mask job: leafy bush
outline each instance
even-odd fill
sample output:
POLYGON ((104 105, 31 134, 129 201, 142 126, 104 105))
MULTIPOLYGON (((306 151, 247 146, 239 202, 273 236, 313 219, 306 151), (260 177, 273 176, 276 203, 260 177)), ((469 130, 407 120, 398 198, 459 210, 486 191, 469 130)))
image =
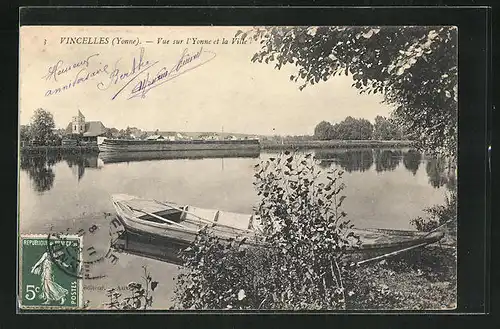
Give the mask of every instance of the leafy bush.
POLYGON ((411 220, 411 224, 414 225, 417 230, 422 231, 428 232, 433 230, 442 225, 449 222, 455 222, 457 215, 457 195, 456 191, 451 191, 446 197, 444 205, 435 205, 424 209, 427 215, 425 218, 421 217, 420 216, 416 218, 411 220))
POLYGON ((336 309, 345 307, 345 290, 342 278, 350 266, 345 254, 346 249, 359 246, 359 238, 350 230, 353 226, 345 218, 347 214, 340 209, 345 196, 340 194, 345 187, 341 180, 343 172, 336 169, 321 171, 311 155, 292 154, 288 151, 257 165, 254 185, 261 199, 255 209, 261 233, 256 237, 262 247, 246 248, 246 243, 250 237, 225 240, 219 237, 209 228, 204 229, 192 245, 182 253, 184 265, 177 279, 173 308, 210 309, 336 309))

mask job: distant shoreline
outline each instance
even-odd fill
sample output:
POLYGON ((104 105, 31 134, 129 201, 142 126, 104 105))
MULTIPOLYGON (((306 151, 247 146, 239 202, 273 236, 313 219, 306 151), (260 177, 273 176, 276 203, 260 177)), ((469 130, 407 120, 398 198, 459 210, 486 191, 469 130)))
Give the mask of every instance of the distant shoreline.
MULTIPOLYGON (((367 140, 330 140, 288 141, 284 140, 283 142, 279 141, 261 141, 260 144, 261 149, 266 150, 280 150, 293 148, 297 149, 320 148, 351 148, 404 147, 408 147, 412 145, 412 141, 389 141, 367 140)), ((73 145, 59 145, 57 146, 24 146, 20 147, 20 152, 25 153, 38 154, 48 152, 79 153, 99 153, 98 145, 83 145, 79 146, 73 145)))
POLYGON ((301 149, 308 148, 359 148, 382 147, 408 147, 412 145, 413 141, 404 141, 390 140, 386 141, 378 140, 320 140, 298 141, 288 141, 284 140, 283 142, 279 141, 261 141, 261 149, 276 149, 297 148, 301 149))

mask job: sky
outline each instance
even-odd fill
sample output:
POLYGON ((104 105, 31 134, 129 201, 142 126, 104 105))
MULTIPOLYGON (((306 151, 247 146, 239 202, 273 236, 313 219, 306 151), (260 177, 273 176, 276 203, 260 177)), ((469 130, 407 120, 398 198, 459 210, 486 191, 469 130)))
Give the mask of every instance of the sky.
POLYGON ((20 124, 28 124, 35 110, 41 108, 52 112, 57 128, 65 128, 80 109, 87 121, 101 121, 106 127, 122 129, 131 126, 146 130, 199 132, 215 131, 267 135, 297 135, 312 134, 316 125, 323 120, 335 123, 349 116, 373 120, 377 115, 388 116, 392 108, 380 103, 382 96, 361 94, 352 86, 351 76, 333 77, 327 81, 299 90, 300 83, 290 82, 290 75, 297 72, 296 66, 285 66, 280 70, 274 69, 274 64, 252 63, 250 59, 260 46, 256 41, 243 44, 231 44, 232 39, 238 29, 250 29, 245 27, 23 27, 21 29, 20 60, 20 124), (147 84, 164 73, 156 82, 164 82, 147 91, 144 97, 130 97, 137 86, 140 81, 146 81, 149 72, 147 84), (141 54, 143 48, 141 74, 118 77, 121 74, 132 71, 135 61, 137 69, 141 54), (54 94, 55 89, 68 85, 72 86, 54 94), (193 44, 194 38, 210 44, 193 44), (126 43, 122 40, 131 40, 134 44, 126 43), (181 68, 176 64, 185 61, 181 68), (228 44, 221 44, 224 37, 228 44), (183 43, 173 44, 177 40, 183 43))

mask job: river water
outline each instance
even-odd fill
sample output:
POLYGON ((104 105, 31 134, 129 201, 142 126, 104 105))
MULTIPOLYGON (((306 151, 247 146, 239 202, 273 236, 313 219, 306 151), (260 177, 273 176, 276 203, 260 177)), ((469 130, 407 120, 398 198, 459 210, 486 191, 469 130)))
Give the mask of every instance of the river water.
MULTIPOLYGON (((160 200, 170 200, 178 203, 250 214, 258 199, 253 186, 254 165, 264 159, 277 155, 272 151, 261 151, 256 153, 210 154, 202 152, 152 155, 142 154, 136 156, 114 157, 103 155, 64 155, 50 154, 21 156, 19 179, 19 228, 21 233, 45 234, 53 230, 75 232, 96 225, 104 231, 111 217, 97 214, 114 213, 110 198, 112 193, 125 193, 160 200)), ((311 150, 319 161, 322 168, 339 168, 345 171, 343 180, 346 185, 343 207, 352 223, 359 227, 411 229, 410 219, 423 215, 424 208, 444 201, 446 190, 456 183, 453 177, 448 176, 444 161, 425 157, 417 152, 406 149, 365 149, 361 150, 311 150)), ((155 292, 154 308, 166 308, 170 306, 174 287, 173 278, 177 272, 177 265, 123 252, 117 255, 117 261, 109 262, 99 270, 105 272, 106 278, 84 281, 84 294, 92 308, 97 308, 107 300, 103 290, 112 287, 125 287, 130 281, 139 280, 143 270, 141 266, 146 266, 154 279, 160 282, 155 292)))

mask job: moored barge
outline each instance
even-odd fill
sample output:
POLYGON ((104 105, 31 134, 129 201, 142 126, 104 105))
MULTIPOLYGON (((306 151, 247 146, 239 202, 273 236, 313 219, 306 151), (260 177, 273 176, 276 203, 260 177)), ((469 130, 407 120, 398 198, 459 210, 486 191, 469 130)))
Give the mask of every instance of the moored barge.
POLYGON ((250 150, 260 150, 260 143, 258 139, 228 140, 144 140, 122 139, 110 139, 106 138, 98 146, 100 152, 147 152, 170 151, 212 150, 239 150, 243 149, 250 150))

